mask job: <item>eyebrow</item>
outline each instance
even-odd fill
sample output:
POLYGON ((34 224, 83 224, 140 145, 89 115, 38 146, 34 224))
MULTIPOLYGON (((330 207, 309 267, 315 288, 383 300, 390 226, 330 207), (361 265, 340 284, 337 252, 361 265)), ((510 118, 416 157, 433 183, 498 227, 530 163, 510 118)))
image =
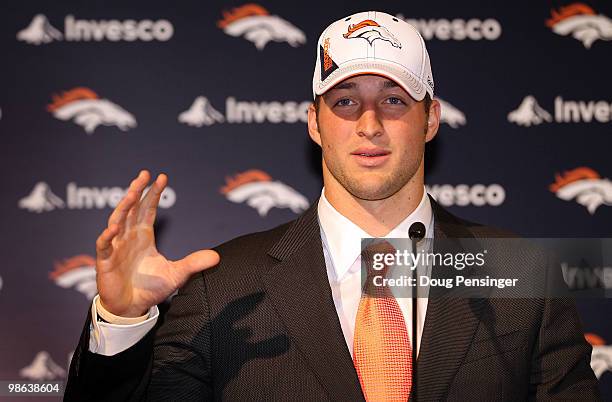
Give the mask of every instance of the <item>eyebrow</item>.
POLYGON ((395 81, 388 80, 384 82, 383 87, 385 89, 399 87, 399 83, 398 85, 395 81))
POLYGON ((333 87, 332 89, 355 89, 357 86, 357 84, 353 82, 342 82, 344 83, 340 83, 333 87))
MULTIPOLYGON (((354 82, 342 82, 333 87, 332 90, 352 89, 356 89, 358 85, 354 82)), ((386 89, 398 87, 400 86, 394 81, 390 80, 386 80, 383 84, 382 89, 386 89)))

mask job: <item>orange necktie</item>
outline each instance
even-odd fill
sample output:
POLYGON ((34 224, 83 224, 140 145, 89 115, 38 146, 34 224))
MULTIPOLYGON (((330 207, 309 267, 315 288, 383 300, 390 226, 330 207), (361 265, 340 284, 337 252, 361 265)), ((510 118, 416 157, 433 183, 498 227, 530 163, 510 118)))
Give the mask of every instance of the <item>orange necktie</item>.
POLYGON ((385 241, 367 247, 362 254, 366 265, 368 274, 358 309, 356 321, 354 341, 354 364, 367 402, 380 401, 408 401, 411 388, 412 374, 412 352, 408 333, 402 312, 396 300, 391 293, 389 288, 374 285, 372 279, 375 275, 386 276, 387 266, 378 271, 373 269, 372 262, 374 253, 396 253, 392 245, 385 241))

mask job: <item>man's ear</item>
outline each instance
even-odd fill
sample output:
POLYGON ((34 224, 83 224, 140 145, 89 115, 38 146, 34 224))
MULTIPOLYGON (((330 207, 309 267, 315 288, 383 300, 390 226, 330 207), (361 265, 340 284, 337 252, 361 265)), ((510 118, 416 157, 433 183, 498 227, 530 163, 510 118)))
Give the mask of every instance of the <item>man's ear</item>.
POLYGON ((308 111, 308 128, 309 134, 312 140, 320 146, 321 146, 321 138, 318 125, 316 109, 314 103, 309 106, 308 111))
POLYGON ((428 142, 432 140, 436 135, 439 129, 441 112, 441 107, 440 103, 437 99, 433 99, 430 106, 429 111, 428 121, 426 124, 427 131, 426 129, 425 141, 428 142))

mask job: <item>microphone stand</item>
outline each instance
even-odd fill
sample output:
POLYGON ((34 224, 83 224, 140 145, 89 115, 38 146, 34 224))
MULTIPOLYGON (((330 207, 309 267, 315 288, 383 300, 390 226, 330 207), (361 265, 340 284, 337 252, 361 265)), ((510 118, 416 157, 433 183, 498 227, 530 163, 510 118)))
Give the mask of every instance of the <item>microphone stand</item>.
POLYGON ((418 327, 417 323, 418 313, 417 303, 418 297, 417 293, 418 287, 418 275, 417 271, 418 267, 416 263, 417 247, 417 243, 425 237, 425 225, 421 222, 414 222, 409 229, 409 237, 411 241, 411 245, 413 256, 414 256, 415 266, 412 272, 412 281, 414 285, 412 289, 412 369, 412 398, 409 399, 416 402, 417 400, 416 376, 418 339, 418 327))

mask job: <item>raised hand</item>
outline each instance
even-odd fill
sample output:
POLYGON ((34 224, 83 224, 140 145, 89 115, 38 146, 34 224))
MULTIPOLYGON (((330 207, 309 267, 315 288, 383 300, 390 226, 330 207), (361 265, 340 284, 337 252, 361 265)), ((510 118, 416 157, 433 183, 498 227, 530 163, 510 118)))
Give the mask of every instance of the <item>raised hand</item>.
POLYGON ((149 171, 143 170, 131 183, 128 191, 108 219, 108 226, 96 240, 96 255, 97 287, 103 307, 116 316, 133 317, 144 315, 149 308, 163 301, 184 283, 192 274, 216 265, 219 261, 219 256, 214 250, 203 250, 197 251, 178 261, 170 261, 160 254, 156 248, 153 227, 161 194, 168 182, 167 175, 160 174, 143 198, 142 194, 150 179, 149 171))

